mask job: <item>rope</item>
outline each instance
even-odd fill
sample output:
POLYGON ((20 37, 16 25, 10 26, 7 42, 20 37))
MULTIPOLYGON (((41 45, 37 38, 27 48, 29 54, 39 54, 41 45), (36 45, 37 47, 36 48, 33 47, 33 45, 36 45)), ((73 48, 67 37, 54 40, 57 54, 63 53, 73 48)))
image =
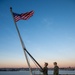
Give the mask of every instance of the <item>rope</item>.
POLYGON ((36 71, 38 71, 39 69, 39 74, 38 75, 42 74, 41 73, 40 70, 38 66, 33 59, 32 60, 36 67, 36 70, 34 70, 34 75, 36 75, 35 72, 36 71))

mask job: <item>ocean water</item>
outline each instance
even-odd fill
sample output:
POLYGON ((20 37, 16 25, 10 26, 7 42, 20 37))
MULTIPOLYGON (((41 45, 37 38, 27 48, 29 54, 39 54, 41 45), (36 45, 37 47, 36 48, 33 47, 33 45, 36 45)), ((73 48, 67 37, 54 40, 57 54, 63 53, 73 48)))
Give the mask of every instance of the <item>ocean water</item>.
POLYGON ((29 71, 0 71, 0 75, 29 75, 29 71))
MULTIPOLYGON (((28 71, 0 71, 0 75, 30 75, 30 72, 28 71)), ((72 74, 75 75, 75 70, 73 71, 69 71, 61 70, 60 69, 59 74, 64 74, 62 75, 66 74, 70 74, 68 75, 72 74)), ((33 71, 33 75, 35 74, 39 74, 37 75, 42 74, 41 72, 37 71, 33 71)), ((47 73, 49 74, 53 74, 53 71, 52 70, 47 73)))

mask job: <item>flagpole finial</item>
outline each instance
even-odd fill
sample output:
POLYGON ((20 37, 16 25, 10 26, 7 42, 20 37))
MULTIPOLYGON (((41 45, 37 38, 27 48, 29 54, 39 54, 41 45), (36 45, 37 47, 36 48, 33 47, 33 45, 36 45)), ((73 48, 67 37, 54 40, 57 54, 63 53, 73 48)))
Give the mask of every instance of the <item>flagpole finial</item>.
POLYGON ((9 8, 12 9, 12 7, 9 8))
POLYGON ((12 11, 12 7, 10 7, 11 12, 12 11))

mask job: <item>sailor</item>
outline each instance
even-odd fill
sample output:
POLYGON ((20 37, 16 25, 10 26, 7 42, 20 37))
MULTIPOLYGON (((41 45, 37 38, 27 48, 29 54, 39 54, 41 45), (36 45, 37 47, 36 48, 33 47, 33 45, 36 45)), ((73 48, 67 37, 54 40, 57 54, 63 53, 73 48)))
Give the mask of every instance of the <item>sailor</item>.
POLYGON ((52 63, 54 64, 54 71, 53 75, 59 75, 59 67, 57 66, 57 62, 52 63))
POLYGON ((43 70, 40 72, 43 72, 43 75, 48 75, 48 66, 47 68, 48 64, 49 63, 45 62, 43 70))

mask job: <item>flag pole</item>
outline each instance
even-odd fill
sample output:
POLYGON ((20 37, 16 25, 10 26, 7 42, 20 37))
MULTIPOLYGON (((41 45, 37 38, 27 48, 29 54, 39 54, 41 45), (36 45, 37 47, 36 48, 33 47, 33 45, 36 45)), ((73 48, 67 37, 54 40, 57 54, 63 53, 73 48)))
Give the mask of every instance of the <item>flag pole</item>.
POLYGON ((18 35, 20 39, 21 44, 24 52, 24 54, 26 58, 27 63, 29 67, 30 73, 30 75, 32 75, 31 67, 29 62, 28 59, 26 52, 24 49, 27 49, 25 47, 22 39, 18 28, 15 20, 13 15, 12 8, 13 7, 10 7, 10 11, 12 15, 14 22, 16 29, 18 33, 18 35))
POLYGON ((29 67, 31 70, 30 64, 27 57, 26 52, 27 52, 29 56, 34 60, 32 61, 35 61, 42 71, 43 69, 40 65, 32 56, 27 50, 25 47, 22 39, 18 28, 13 15, 12 8, 10 6, 10 9, 14 22, 19 36, 21 44, 22 44, 22 46, 26 59, 29 67))

